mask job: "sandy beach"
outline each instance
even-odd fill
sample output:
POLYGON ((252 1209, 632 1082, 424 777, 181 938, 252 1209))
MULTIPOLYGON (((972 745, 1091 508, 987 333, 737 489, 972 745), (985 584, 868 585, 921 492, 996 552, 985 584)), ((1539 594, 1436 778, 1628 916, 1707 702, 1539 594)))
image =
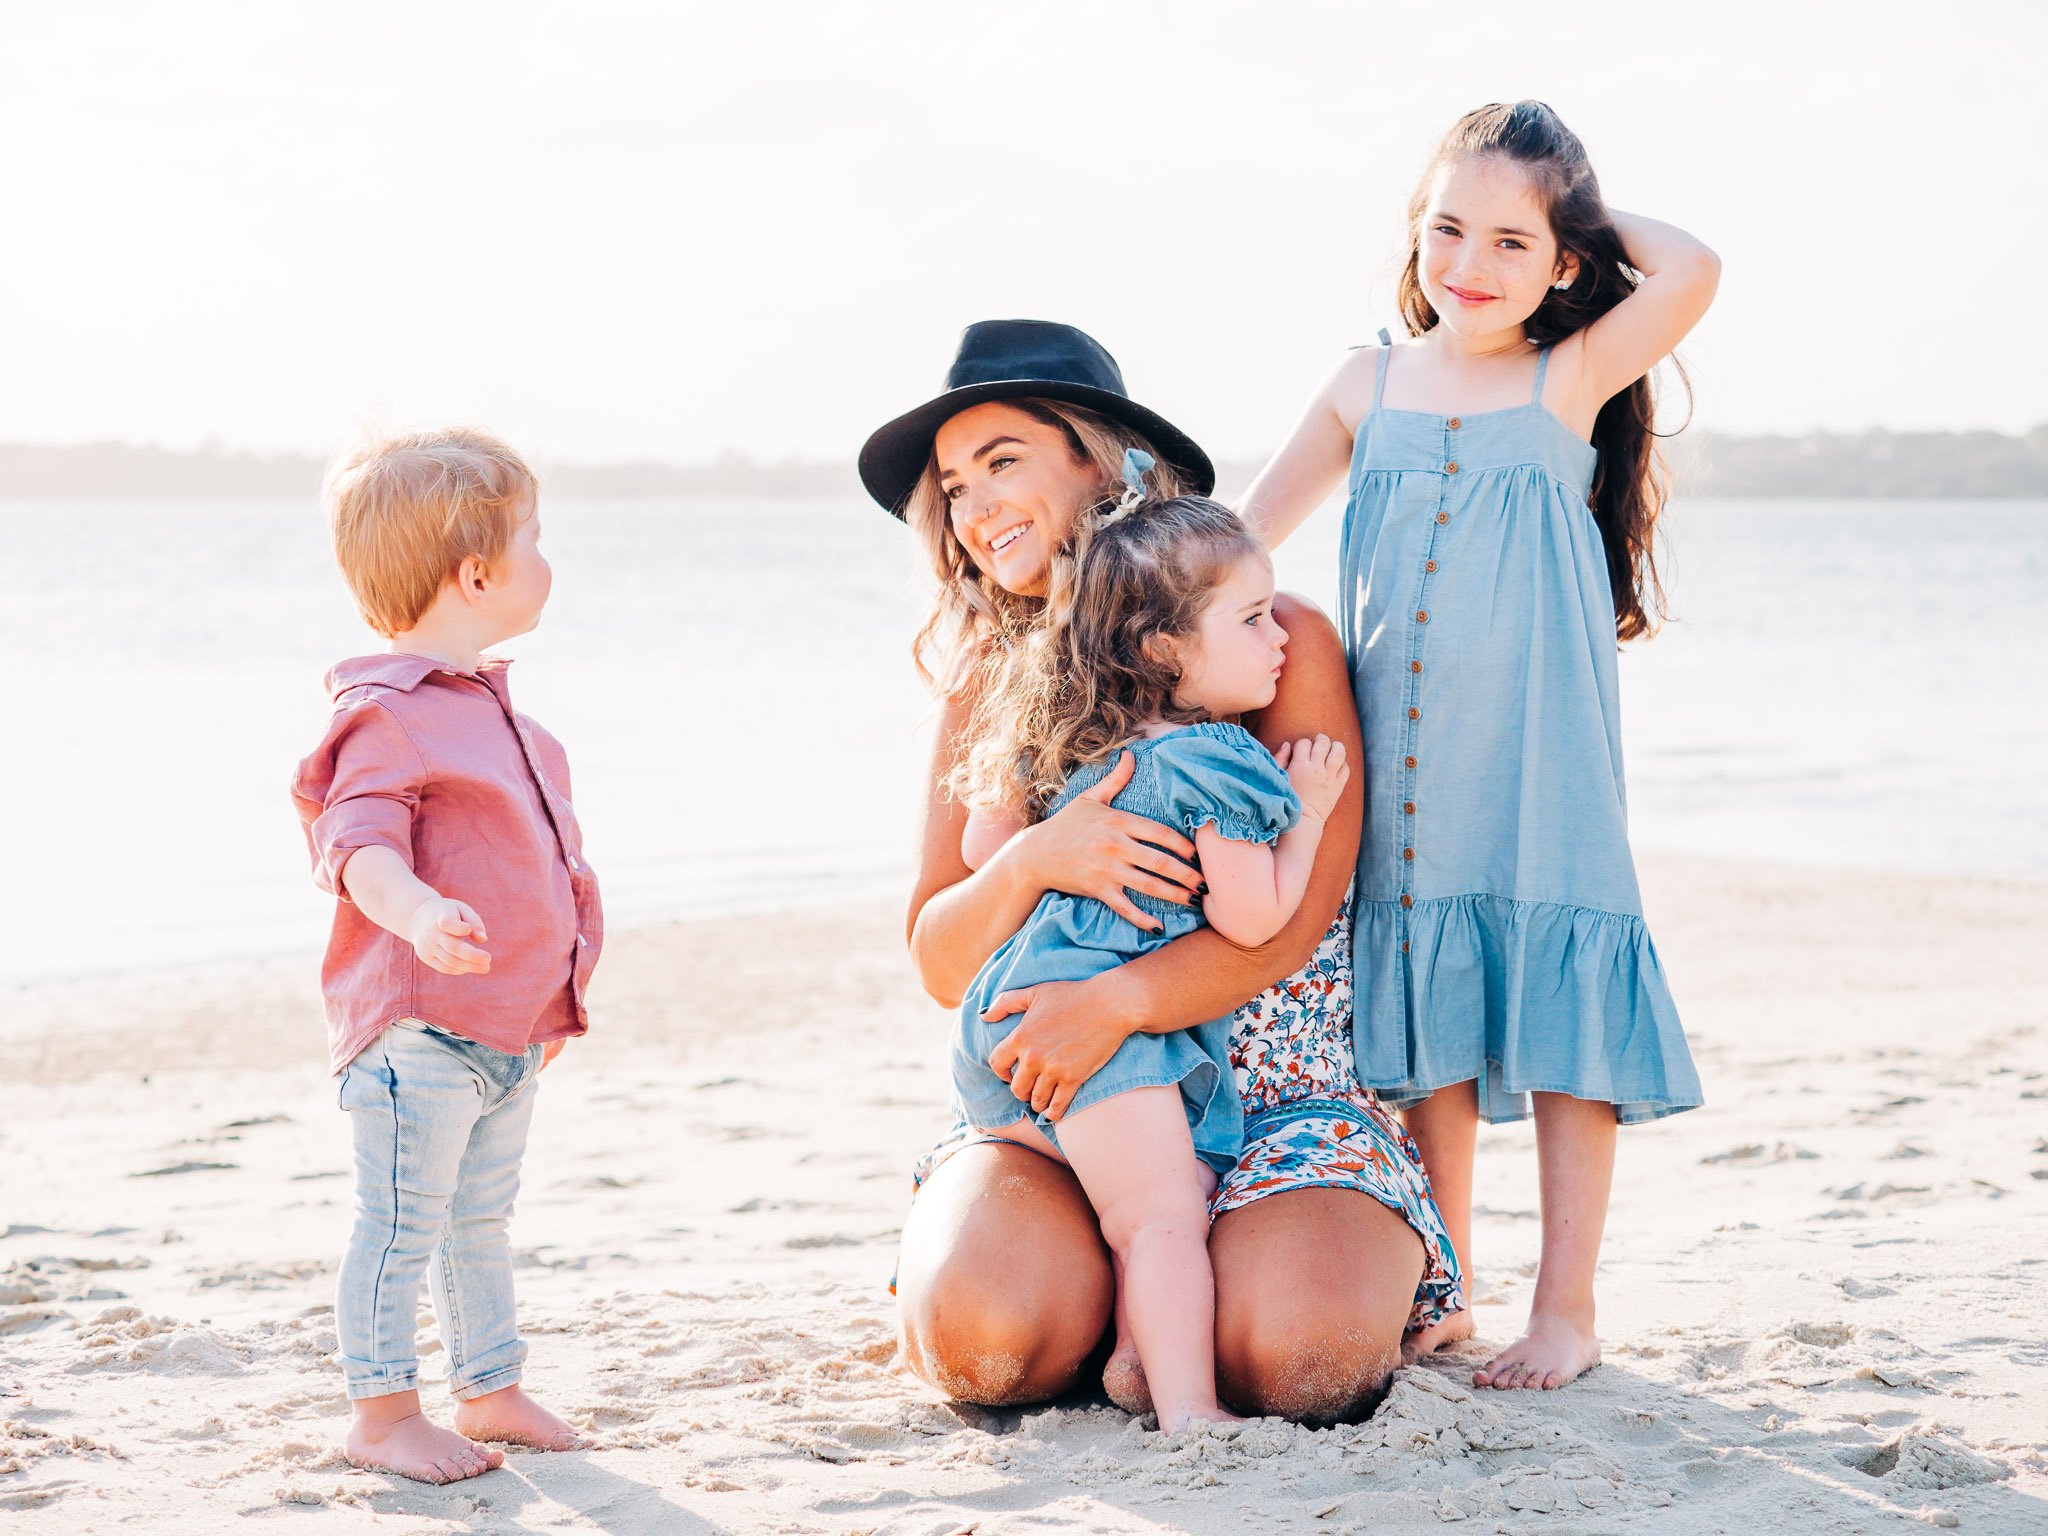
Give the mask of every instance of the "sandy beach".
MULTIPOLYGON (((325 1074, 310 958, 23 987, 0 995, 10 1067, 0 1091, 0 1526, 26 1534, 211 1532, 247 1520, 318 1530, 695 1532, 1384 1531, 1890 1531, 1904 1521, 2014 1536, 2048 1528, 2048 1298, 2048 886, 1965 879, 1847 874, 1669 857, 1644 860, 1646 897, 1708 1087, 1707 1109, 1625 1133, 1601 1280, 1606 1364, 1558 1394, 1477 1394, 1466 1385, 1478 1348, 1404 1371, 1369 1422, 1313 1432, 1274 1420, 1168 1439, 1087 1395, 1046 1408, 992 1413, 950 1404, 897 1367, 889 1277, 914 1155, 942 1128, 944 1019, 909 974, 895 904, 640 928, 615 935, 598 977, 595 1030, 546 1075, 513 1232, 534 1393, 586 1430, 595 1448, 565 1455, 511 1454, 501 1472, 441 1490, 348 1468, 329 1294, 347 1216, 346 1127, 325 1074)), ((1526 1311, 1538 1242, 1532 1136, 1526 1125, 1483 1133, 1476 1246, 1481 1341, 1511 1338, 1526 1311)))

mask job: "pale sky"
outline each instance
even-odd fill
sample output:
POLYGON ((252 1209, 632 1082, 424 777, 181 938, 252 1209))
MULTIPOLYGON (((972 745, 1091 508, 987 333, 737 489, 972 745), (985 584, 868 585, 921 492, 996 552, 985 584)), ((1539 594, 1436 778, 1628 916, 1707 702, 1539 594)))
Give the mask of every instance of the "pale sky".
POLYGON ((1134 392, 1226 457, 1270 449, 1338 350, 1389 323, 1405 199, 1433 142, 1464 109, 1491 100, 1540 95, 1586 140, 1610 201, 1690 228, 1724 256, 1717 306, 1686 347, 1702 427, 1731 431, 2028 426, 2048 419, 2048 326, 2041 293, 2048 225, 2039 125, 2048 25, 2038 4, 1462 3, 1456 6, 1225 0, 859 0, 855 3, 221 3, 52 5, 0 0, 0 440, 70 442, 101 438, 327 452, 357 422, 479 421, 546 459, 849 458, 873 425, 935 393, 960 326, 986 316, 1051 317, 1084 325, 1118 356, 1134 392))

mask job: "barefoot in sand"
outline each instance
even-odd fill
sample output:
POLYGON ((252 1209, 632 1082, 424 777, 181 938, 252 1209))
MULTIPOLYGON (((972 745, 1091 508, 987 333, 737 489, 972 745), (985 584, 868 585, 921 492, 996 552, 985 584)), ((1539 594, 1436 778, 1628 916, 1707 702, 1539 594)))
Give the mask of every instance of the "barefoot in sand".
POLYGON ((1473 1375, 1473 1386, 1501 1389, 1530 1388, 1554 1389, 1568 1383, 1601 1362, 1599 1344, 1592 1327, 1558 1314, 1533 1312, 1525 1333, 1473 1375))
POLYGON ((458 1430, 476 1440, 512 1443, 544 1451, 567 1451, 581 1448, 584 1443, 578 1433, 566 1422, 539 1406, 517 1384, 459 1403, 454 1417, 458 1430))
POLYGON ((1402 1349, 1404 1363, 1410 1364, 1438 1350, 1473 1337, 1475 1329, 1472 1313, 1468 1308, 1447 1315, 1435 1323, 1409 1333, 1404 1337, 1402 1349))
POLYGON ((1227 1423, 1244 1423, 1246 1419, 1219 1406, 1189 1410, 1181 1415, 1176 1422, 1169 1422, 1163 1417, 1160 1422, 1160 1431, 1170 1434, 1176 1433, 1198 1422, 1227 1423))
POLYGON ((476 1477, 503 1464, 502 1453, 474 1444, 461 1433, 435 1425, 421 1411, 417 1392, 403 1392, 354 1402, 354 1419, 345 1441, 344 1454, 350 1464, 362 1470, 392 1473, 432 1484, 445 1484, 476 1477))

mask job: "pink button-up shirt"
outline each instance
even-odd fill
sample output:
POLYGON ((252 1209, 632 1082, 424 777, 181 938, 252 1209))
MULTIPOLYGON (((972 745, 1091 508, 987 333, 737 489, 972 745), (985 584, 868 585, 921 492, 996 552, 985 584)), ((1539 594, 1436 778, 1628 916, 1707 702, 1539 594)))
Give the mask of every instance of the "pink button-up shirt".
POLYGON ((567 759, 558 741, 510 705, 506 659, 486 658, 472 675, 423 657, 394 653, 356 658, 338 664, 326 678, 336 708, 320 746, 298 765, 291 792, 309 843, 317 885, 339 897, 322 971, 332 1070, 338 1072, 392 1022, 414 1017, 507 1053, 586 1032, 584 993, 603 941, 600 897, 570 801, 567 759), (419 961, 410 943, 373 923, 348 897, 340 876, 350 855, 371 845, 393 849, 438 894, 468 903, 483 919, 492 966, 486 974, 446 975, 419 961))

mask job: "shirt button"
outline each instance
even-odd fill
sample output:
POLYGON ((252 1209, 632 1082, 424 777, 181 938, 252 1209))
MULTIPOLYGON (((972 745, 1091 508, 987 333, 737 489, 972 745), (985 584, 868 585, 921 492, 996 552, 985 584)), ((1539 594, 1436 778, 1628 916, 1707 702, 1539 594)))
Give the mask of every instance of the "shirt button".
POLYGON ((572 854, 568 859, 568 865, 572 871, 580 871, 581 866, 577 858, 572 854))
POLYGON ((1411 770, 1417 768, 1417 759, 1413 756, 1408 756, 1404 758, 1404 766, 1411 770))
POLYGON ((1446 464, 1446 474, 1454 474, 1459 472, 1459 466, 1456 461, 1452 461, 1446 464))
POLYGON ((1415 720, 1419 720, 1420 715, 1419 708, 1411 707, 1407 711, 1408 717, 1411 721, 1415 720))
POLYGON ((1408 801, 1404 803, 1404 813, 1408 815, 1414 815, 1416 811, 1416 807, 1414 801, 1408 801))
POLYGON ((1448 427, 1453 430, 1460 428, 1461 424, 1460 418, 1454 416, 1448 419, 1448 427))
POLYGON ((589 941, 585 935, 579 933, 577 936, 578 945, 582 947, 588 947, 589 941))
POLYGON ((1434 559, 1426 561, 1425 568, 1426 573, 1435 573, 1438 568, 1438 564, 1434 559))
POLYGON ((1411 672, 1418 674, 1423 671, 1423 665, 1419 660, 1411 661, 1411 672))
POLYGON ((1401 898, 1401 905, 1405 908, 1412 908, 1414 901, 1412 895, 1404 893, 1401 898))
POLYGON ((1419 624, 1427 624, 1429 617, 1428 612, 1425 610, 1416 612, 1416 622, 1419 624))
POLYGON ((1440 525, 1447 524, 1450 519, 1448 512, 1439 512, 1436 517, 1436 522, 1440 525))
POLYGON ((1410 949, 1410 942, 1405 940, 1401 944, 1401 952, 1405 954, 1409 953, 1410 949))
POLYGON ((1412 847, 1403 849, 1403 860, 1412 862, 1415 856, 1412 847))

